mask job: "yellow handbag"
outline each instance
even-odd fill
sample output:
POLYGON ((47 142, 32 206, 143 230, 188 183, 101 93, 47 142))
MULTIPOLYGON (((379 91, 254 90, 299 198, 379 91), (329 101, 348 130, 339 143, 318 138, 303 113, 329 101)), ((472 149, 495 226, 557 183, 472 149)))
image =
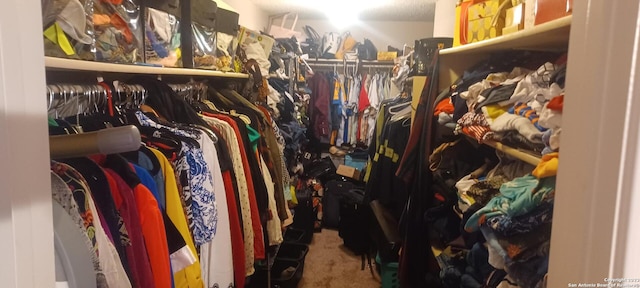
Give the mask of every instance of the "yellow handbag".
POLYGON ((345 32, 342 38, 342 42, 341 46, 338 50, 335 55, 336 59, 343 59, 346 52, 353 51, 357 44, 357 42, 353 36, 348 32, 345 32))

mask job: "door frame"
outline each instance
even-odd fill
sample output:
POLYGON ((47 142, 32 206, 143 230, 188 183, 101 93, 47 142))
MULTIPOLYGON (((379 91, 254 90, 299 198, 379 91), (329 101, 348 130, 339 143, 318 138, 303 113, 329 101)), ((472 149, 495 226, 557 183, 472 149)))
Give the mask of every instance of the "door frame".
POLYGON ((0 263, 0 282, 3 287, 54 287, 55 279, 52 208, 49 161, 44 59, 42 36, 41 3, 36 0, 4 0, 0 12, 0 181, 1 185, 0 196, 0 254, 3 259, 0 263))
POLYGON ((640 85, 639 57, 639 1, 575 0, 574 4, 564 105, 561 141, 561 152, 555 200, 548 287, 566 287, 571 283, 606 283, 605 278, 640 278, 639 260, 640 249, 637 245, 640 240, 640 152, 640 100, 638 96, 640 85))

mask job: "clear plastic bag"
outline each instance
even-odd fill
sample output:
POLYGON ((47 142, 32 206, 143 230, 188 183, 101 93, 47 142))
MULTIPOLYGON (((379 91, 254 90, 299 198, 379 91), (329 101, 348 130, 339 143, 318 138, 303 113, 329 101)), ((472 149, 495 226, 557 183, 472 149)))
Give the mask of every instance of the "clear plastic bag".
POLYGON ((238 27, 239 14, 235 12, 226 9, 219 4, 216 15, 216 46, 217 64, 218 70, 225 71, 241 71, 240 67, 236 67, 235 61, 238 42, 239 25, 238 27))
POLYGON ((192 0, 190 9, 191 13, 190 36, 183 38, 192 42, 192 46, 191 55, 185 55, 184 61, 191 61, 190 67, 205 69, 218 70, 218 60, 216 32, 216 23, 217 3, 209 0, 192 0), (193 57, 188 59, 185 57, 193 57))
POLYGON ((55 22, 57 17, 67 5, 71 0, 42 0, 42 10, 43 24, 43 28, 47 28, 55 22))
POLYGON ((43 35, 45 55, 63 58, 67 58, 89 60, 95 60, 95 54, 94 29, 92 20, 94 0, 45 0, 42 4, 43 26, 43 35))
POLYGON ((222 60, 218 58, 224 56, 223 53, 219 55, 217 49, 216 33, 215 28, 207 27, 193 22, 191 26, 193 38, 193 47, 194 51, 193 55, 194 67, 197 68, 217 70, 223 65, 222 60))
POLYGON ((238 40, 237 36, 232 35, 221 32, 217 32, 217 39, 216 43, 218 58, 216 62, 217 64, 218 70, 225 71, 234 71, 234 58, 236 54, 236 49, 238 45, 238 40))
POLYGON ((167 67, 182 67, 181 52, 181 43, 180 22, 175 15, 157 9, 147 8, 145 12, 145 62, 151 64, 159 65, 167 67))
POLYGON ((99 61, 115 63, 134 63, 143 61, 142 21, 139 0, 95 0, 93 19, 95 30, 95 41, 96 59, 99 61))

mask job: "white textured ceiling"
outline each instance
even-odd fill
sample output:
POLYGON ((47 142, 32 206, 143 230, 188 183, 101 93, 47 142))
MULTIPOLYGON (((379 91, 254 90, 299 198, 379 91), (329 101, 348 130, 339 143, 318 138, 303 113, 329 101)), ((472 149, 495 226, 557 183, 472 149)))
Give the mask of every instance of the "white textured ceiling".
MULTIPOLYGON (((358 6, 363 8, 359 18, 363 20, 394 21, 433 21, 436 0, 386 0, 384 4, 368 7, 369 0, 342 0, 337 3, 352 2, 356 2, 358 6)), ((301 19, 313 19, 326 18, 325 14, 318 9, 316 5, 323 5, 325 10, 328 5, 331 10, 344 9, 340 4, 332 4, 333 2, 325 0, 249 0, 253 3, 265 11, 270 15, 277 15, 283 13, 298 13, 301 19)))

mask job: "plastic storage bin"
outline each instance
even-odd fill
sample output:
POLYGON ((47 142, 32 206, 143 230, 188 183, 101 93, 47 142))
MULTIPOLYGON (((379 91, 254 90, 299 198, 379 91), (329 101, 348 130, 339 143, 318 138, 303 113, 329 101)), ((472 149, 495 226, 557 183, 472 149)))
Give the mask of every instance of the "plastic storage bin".
POLYGON ((286 243, 286 242, 281 244, 275 259, 290 260, 294 260, 299 262, 300 264, 299 270, 303 273, 305 264, 305 258, 309 250, 308 246, 306 244, 294 243, 286 243))
POLYGON ((299 229, 289 227, 286 231, 284 235, 284 242, 297 243, 309 244, 311 241, 313 236, 313 232, 310 232, 299 229))
POLYGON ((346 155, 345 158, 345 165, 348 166, 353 167, 362 172, 366 167, 367 163, 367 159, 363 159, 351 156, 352 155, 346 155))
POLYGON ((271 277, 272 287, 287 288, 296 288, 298 284, 302 277, 302 271, 301 267, 300 262, 294 260, 286 259, 276 259, 271 269, 271 277), (287 269, 292 270, 287 272, 287 269))
POLYGON ((283 237, 285 242, 300 243, 301 243, 303 237, 305 232, 302 230, 297 229, 293 228, 288 228, 285 232, 283 237))
POLYGON ((276 257, 278 259, 290 259, 298 261, 303 261, 306 256, 309 250, 308 246, 304 244, 296 243, 285 243, 287 242, 281 244, 281 246, 276 257))
POLYGON ((398 275, 398 262, 381 263, 379 255, 376 256, 376 262, 380 265, 381 269, 382 288, 399 288, 400 286, 398 275))

